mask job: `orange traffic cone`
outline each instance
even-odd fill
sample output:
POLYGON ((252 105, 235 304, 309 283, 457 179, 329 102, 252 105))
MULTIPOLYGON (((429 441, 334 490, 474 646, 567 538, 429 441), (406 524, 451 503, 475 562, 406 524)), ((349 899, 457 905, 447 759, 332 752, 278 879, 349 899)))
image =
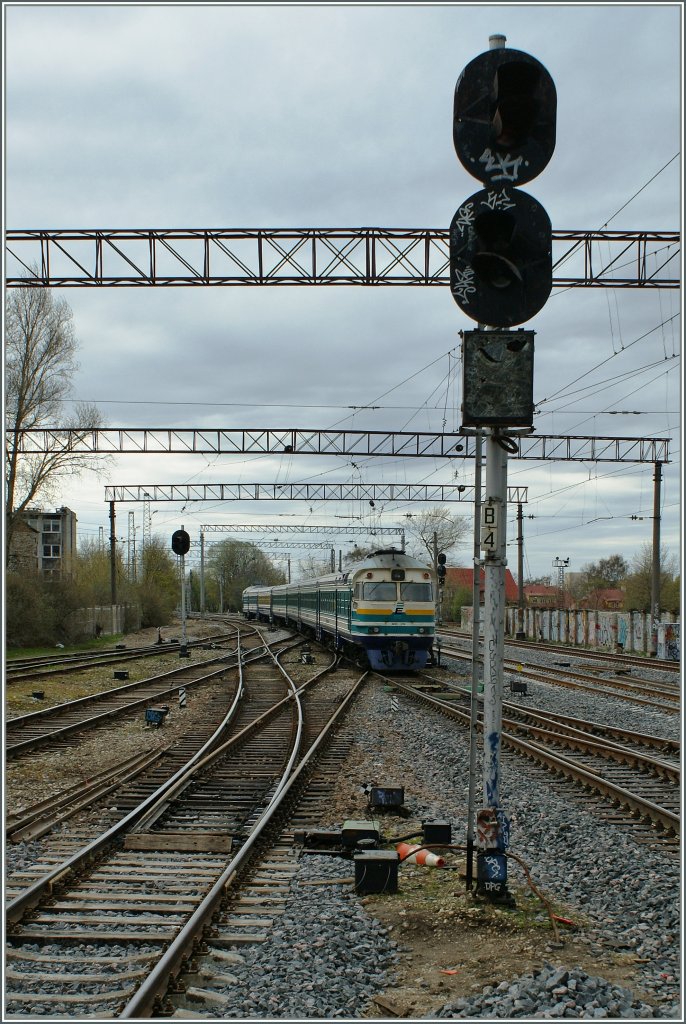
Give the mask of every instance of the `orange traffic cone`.
POLYGON ((419 846, 405 843, 400 843, 396 845, 396 850, 399 856, 400 862, 414 863, 420 865, 438 867, 446 866, 443 858, 419 846))

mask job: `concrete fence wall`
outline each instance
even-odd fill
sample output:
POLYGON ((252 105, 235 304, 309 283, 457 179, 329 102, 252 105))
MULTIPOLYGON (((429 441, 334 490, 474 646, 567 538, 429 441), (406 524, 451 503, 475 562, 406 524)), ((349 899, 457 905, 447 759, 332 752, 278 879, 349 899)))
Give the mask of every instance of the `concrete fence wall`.
MULTIPOLYGON (((525 608, 523 616, 523 629, 528 639, 548 641, 615 651, 619 643, 627 653, 649 653, 651 637, 651 615, 646 612, 618 612, 584 609, 551 609, 525 608)), ((667 653, 657 656, 680 660, 680 647, 679 618, 670 613, 663 613, 663 620, 658 624, 657 641, 667 653)), ((517 607, 506 607, 505 634, 512 637, 519 631, 517 607)), ((462 607, 461 628, 472 628, 472 607, 462 607)))
POLYGON ((136 605, 117 604, 78 609, 69 619, 69 631, 74 639, 78 639, 119 634, 140 628, 141 616, 140 606, 136 605))

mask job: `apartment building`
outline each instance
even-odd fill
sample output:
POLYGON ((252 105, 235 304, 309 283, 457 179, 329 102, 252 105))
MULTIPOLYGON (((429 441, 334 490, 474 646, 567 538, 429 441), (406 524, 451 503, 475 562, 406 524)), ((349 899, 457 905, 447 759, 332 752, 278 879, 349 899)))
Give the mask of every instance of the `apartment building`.
POLYGON ((20 571, 26 571, 32 568, 42 575, 56 578, 67 577, 72 575, 77 546, 77 517, 73 511, 65 506, 54 511, 44 511, 36 509, 27 509, 21 516, 22 528, 15 531, 10 558, 10 566, 14 565, 20 571))

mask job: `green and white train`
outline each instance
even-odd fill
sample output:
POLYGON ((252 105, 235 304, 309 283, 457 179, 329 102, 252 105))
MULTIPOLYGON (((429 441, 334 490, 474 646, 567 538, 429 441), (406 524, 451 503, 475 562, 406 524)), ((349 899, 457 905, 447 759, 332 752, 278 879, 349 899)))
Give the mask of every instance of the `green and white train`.
POLYGON ((243 591, 243 613, 247 618, 289 624, 319 640, 332 639, 336 649, 366 655, 371 668, 384 671, 422 668, 432 660, 436 618, 437 581, 435 571, 404 553, 391 549, 376 552, 349 570, 329 574, 309 581, 269 587, 253 586, 243 591))

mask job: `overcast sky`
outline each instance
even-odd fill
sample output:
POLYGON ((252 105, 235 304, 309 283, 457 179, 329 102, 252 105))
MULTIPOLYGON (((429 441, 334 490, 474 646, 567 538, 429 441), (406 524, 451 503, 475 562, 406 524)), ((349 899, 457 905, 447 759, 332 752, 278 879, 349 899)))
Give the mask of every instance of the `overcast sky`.
MULTIPOLYGON (((447 227, 460 204, 481 186, 459 164, 452 143, 452 97, 459 73, 496 32, 543 62, 555 81, 558 99, 557 145, 549 166, 525 188, 545 206, 555 229, 678 229, 681 225, 681 4, 337 5, 42 5, 5 3, 5 222, 9 228, 447 227)), ((461 376, 459 331, 475 327, 458 309, 447 287, 372 288, 354 287, 65 289, 81 347, 73 399, 96 402, 110 426, 325 428, 343 423, 360 429, 455 430, 460 426, 461 376)), ((578 289, 555 290, 543 310, 526 325, 536 330, 535 385, 539 434, 670 438, 671 465, 663 467, 662 542, 674 556, 680 552, 681 294, 674 290, 578 289)), ((524 577, 549 575, 555 558, 570 558, 570 571, 617 552, 630 560, 652 536, 653 466, 510 461, 509 484, 527 486, 524 577)), ((330 481, 473 483, 472 461, 325 458, 253 456, 117 456, 105 480, 90 475, 65 483, 57 501, 76 510, 81 538, 109 534, 104 484, 330 481)), ((258 522, 395 526, 420 505, 264 503, 154 505, 153 530, 165 536, 183 524, 196 541, 202 524, 258 522)), ((117 535, 125 538, 128 510, 142 526, 142 506, 119 504, 117 535)), ((508 560, 516 575, 515 508, 510 508, 508 560)), ((471 565, 471 540, 451 560, 471 565)))

